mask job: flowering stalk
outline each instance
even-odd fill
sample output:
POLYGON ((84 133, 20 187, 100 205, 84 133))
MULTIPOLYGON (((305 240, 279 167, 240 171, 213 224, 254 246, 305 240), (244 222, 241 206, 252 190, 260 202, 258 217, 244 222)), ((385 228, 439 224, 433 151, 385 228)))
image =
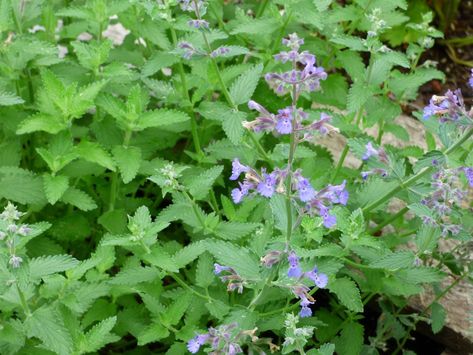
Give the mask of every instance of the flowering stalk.
MULTIPOLYGON (((193 139, 195 149, 198 155, 204 156, 201 146, 198 132, 197 123, 194 111, 191 106, 189 110, 191 121, 191 131, 193 139)), ((192 105, 191 99, 189 95, 186 78, 183 65, 180 60, 177 64, 180 77, 181 81, 182 89, 184 96, 189 104, 192 105)), ((176 32, 172 24, 170 24, 170 28, 172 40, 174 45, 177 45, 177 37, 176 32)))
MULTIPOLYGON (((410 177, 404 181, 400 182, 398 186, 395 187, 379 198, 363 208, 363 213, 368 213, 377 207, 381 205, 387 201, 401 191, 406 188, 412 185, 420 179, 433 171, 434 166, 430 166, 424 168, 417 173, 410 177)), ((464 133, 454 144, 444 151, 444 155, 448 156, 450 154, 455 151, 467 140, 473 135, 473 128, 468 128, 464 133)))
MULTIPOLYGON (((206 34, 204 31, 201 31, 202 37, 204 41, 206 48, 208 56, 213 66, 219 82, 221 90, 227 102, 232 109, 238 110, 238 106, 234 103, 224 81, 217 63, 215 57, 217 56, 212 54, 216 53, 212 49, 206 34)), ((256 147, 258 151, 264 160, 270 162, 273 166, 272 160, 261 145, 252 132, 249 132, 249 136, 252 142, 256 147)), ((198 21, 201 23, 203 21, 201 13, 202 1, 196 0, 192 0, 193 6, 187 8, 194 11, 198 21)))

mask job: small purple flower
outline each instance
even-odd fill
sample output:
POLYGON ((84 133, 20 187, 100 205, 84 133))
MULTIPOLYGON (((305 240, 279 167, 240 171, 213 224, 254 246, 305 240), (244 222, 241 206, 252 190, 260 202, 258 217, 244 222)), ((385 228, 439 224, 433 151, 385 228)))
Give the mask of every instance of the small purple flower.
POLYGON ((231 193, 231 195, 232 199, 235 204, 239 204, 242 200, 244 196, 242 192, 239 188, 234 188, 231 193))
POLYGON ((368 142, 365 146, 366 149, 364 155, 362 156, 362 160, 367 160, 372 156, 378 156, 379 152, 378 150, 374 148, 371 142, 368 142))
POLYGON ((257 190, 259 194, 265 197, 271 197, 275 191, 276 179, 273 173, 269 174, 263 173, 263 181, 260 182, 257 187, 257 190))
POLYGON ((308 317, 312 316, 312 310, 308 307, 312 304, 314 304, 314 302, 310 302, 306 297, 302 298, 301 303, 300 302, 301 309, 299 313, 299 316, 302 318, 308 317))
POLYGON ((317 267, 313 267, 315 268, 309 272, 306 272, 305 275, 308 278, 313 281, 318 288, 324 288, 327 286, 328 282, 328 277, 327 275, 323 273, 319 273, 317 267))
POLYGON ((210 335, 208 334, 198 334, 193 338, 188 341, 187 348, 189 352, 193 353, 197 353, 202 345, 209 339, 210 335))
POLYGON ((228 271, 232 270, 232 268, 227 266, 223 266, 217 263, 214 263, 214 274, 218 275, 219 274, 224 271, 228 271))
POLYGON ((472 88, 473 90, 473 69, 471 69, 471 72, 470 77, 468 81, 468 83, 471 89, 472 88))
POLYGON ((270 252, 260 259, 261 263, 266 267, 270 268, 281 261, 281 257, 283 253, 280 251, 270 251, 270 252))
POLYGON ((309 201, 315 197, 315 191, 308 180, 305 178, 301 178, 297 183, 297 189, 299 193, 299 197, 301 201, 305 202, 309 201))
POLYGON ((230 180, 237 180, 241 174, 250 171, 250 169, 249 167, 242 164, 240 162, 238 158, 235 158, 232 162, 232 175, 230 176, 230 180))
POLYGON ((323 223, 326 228, 330 228, 336 224, 336 217, 327 213, 322 216, 323 220, 323 223))
POLYGON ((290 108, 286 108, 278 111, 278 115, 276 117, 277 120, 276 127, 277 132, 281 134, 290 134, 292 131, 292 120, 293 118, 292 113, 292 109, 290 108))
POLYGON ((196 53, 196 50, 191 43, 183 41, 182 43, 181 41, 178 45, 179 48, 184 50, 182 54, 182 56, 183 58, 188 60, 189 59, 196 53))
POLYGON ((299 259, 297 255, 296 255, 294 251, 291 251, 288 256, 289 267, 288 272, 288 277, 294 278, 298 278, 302 275, 302 271, 299 264, 299 259))

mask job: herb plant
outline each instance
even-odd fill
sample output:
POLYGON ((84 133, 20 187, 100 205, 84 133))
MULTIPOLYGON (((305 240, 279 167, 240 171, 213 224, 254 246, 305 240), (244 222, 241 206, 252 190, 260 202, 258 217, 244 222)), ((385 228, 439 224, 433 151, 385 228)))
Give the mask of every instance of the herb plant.
POLYGON ((312 1, 308 0, 227 2, 215 0, 46 1, 0 0, 1 51, 0 130, 0 354, 83 354, 96 352, 250 354, 280 353, 321 354, 370 354, 406 352, 418 321, 428 321, 435 334, 443 328, 446 315, 441 299, 460 282, 473 280, 472 265, 467 256, 473 225, 468 189, 473 187, 473 115, 457 89, 435 97, 412 114, 425 126, 425 142, 412 142, 408 131, 394 121, 416 98, 420 85, 445 76, 421 56, 442 34, 430 25, 431 13, 415 16, 404 0, 312 1), (434 299, 420 314, 406 312, 411 296, 422 295, 427 287, 433 289, 434 299), (322 143, 336 138, 346 142, 334 156, 322 143), (405 142, 402 148, 386 143, 386 132, 405 142), (351 169, 345 164, 350 153, 359 166, 351 169), (453 251, 441 247, 445 240, 454 241, 453 251), (374 326, 365 320, 373 312, 377 320, 374 326), (373 137, 366 132, 369 127, 377 127, 373 137))

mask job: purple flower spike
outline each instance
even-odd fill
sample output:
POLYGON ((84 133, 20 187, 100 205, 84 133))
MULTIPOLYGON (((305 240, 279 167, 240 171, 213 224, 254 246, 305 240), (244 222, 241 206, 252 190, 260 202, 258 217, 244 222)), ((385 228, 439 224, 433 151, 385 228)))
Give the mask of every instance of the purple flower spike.
POLYGON ((263 196, 268 198, 272 196, 275 190, 276 180, 274 174, 263 174, 263 181, 262 181, 258 184, 257 189, 258 193, 263 196))
POLYGON ((362 156, 362 160, 367 160, 372 156, 377 156, 379 153, 373 146, 371 142, 368 142, 365 147, 366 149, 364 155, 362 156))
POLYGON ((238 158, 235 158, 232 163, 232 174, 230 178, 230 180, 237 180, 242 173, 245 173, 249 171, 250 169, 249 167, 241 164, 238 158))
POLYGON ((297 188, 299 193, 299 197, 301 201, 305 202, 309 201, 315 197, 315 191, 308 180, 306 178, 302 178, 298 181, 297 188))
POLYGON ((299 265, 299 259, 297 255, 296 255, 294 251, 293 251, 289 254, 288 259, 288 261, 290 266, 288 270, 288 277, 297 278, 298 278, 302 275, 302 271, 299 265))

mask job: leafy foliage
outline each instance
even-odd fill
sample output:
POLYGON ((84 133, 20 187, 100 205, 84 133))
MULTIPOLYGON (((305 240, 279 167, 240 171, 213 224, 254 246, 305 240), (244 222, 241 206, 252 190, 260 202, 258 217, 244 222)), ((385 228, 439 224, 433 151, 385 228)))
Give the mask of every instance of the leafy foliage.
POLYGON ((426 143, 418 142, 395 119, 418 98, 419 87, 432 80, 443 81, 446 76, 422 56, 442 34, 430 25, 432 18, 422 1, 360 0, 350 1, 316 0, 227 2, 222 0, 194 1, 111 0, 34 2, 0 0, 0 72, 0 354, 164 353, 209 352, 208 345, 219 353, 367 354, 409 352, 407 342, 418 320, 430 320, 432 332, 439 333, 448 322, 448 312, 441 299, 461 281, 471 279, 472 262, 465 255, 472 233, 471 203, 462 186, 473 184, 472 119, 462 100, 438 95, 427 107, 435 112, 424 123, 426 143), (409 297, 422 295, 426 286, 434 290, 435 299, 417 314, 406 314, 409 297), (324 142, 336 135, 348 142, 339 155, 328 151, 324 142), (305 176, 315 196, 301 204, 305 176), (394 146, 383 144, 386 132, 405 143, 394 146), (439 245, 450 238, 456 246, 446 253, 439 245), (351 154, 360 161, 356 167, 344 163, 351 154), (375 330, 361 319, 377 317, 375 330), (264 193, 274 175, 283 177, 264 193), (277 126, 285 116, 291 123, 284 128, 277 126), (303 91, 308 76, 318 77, 303 91), (246 185, 234 180, 243 175, 246 185))

